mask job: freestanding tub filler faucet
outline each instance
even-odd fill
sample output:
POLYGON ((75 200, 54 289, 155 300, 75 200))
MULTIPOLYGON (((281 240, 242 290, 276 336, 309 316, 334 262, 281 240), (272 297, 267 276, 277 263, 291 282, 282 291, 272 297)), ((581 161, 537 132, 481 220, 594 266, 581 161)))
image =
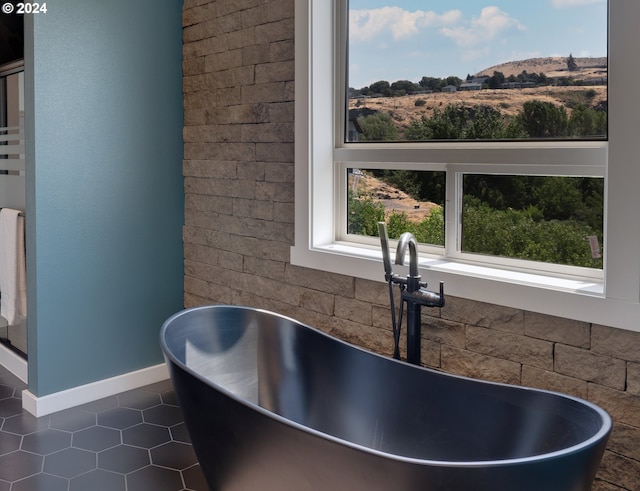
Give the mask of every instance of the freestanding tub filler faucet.
POLYGON ((421 307, 443 307, 445 302, 443 282, 440 282, 439 292, 430 291, 426 289, 427 283, 421 281, 421 276, 418 271, 418 265, 417 242, 413 234, 406 232, 401 235, 396 251, 395 264, 404 265, 407 247, 409 248, 409 273, 404 279, 392 272, 387 231, 385 222, 378 222, 378 227, 382 250, 385 273, 385 279, 388 283, 389 288, 394 338, 394 358, 399 359, 399 342, 404 306, 407 302, 407 362, 417 365, 421 365, 421 307), (393 284, 397 284, 401 292, 401 302, 398 319, 396 319, 393 290, 393 284))

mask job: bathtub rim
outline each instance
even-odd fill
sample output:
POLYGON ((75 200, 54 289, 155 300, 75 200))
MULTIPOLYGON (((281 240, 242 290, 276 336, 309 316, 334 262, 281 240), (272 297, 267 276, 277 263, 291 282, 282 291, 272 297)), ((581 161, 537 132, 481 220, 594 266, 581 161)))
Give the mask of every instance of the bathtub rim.
POLYGON ((160 344, 166 361, 174 364, 202 382, 241 404, 281 423, 317 437, 323 438, 359 451, 410 464, 466 468, 495 467, 539 463, 562 456, 567 456, 596 445, 612 431, 613 423, 609 414, 599 406, 585 399, 556 391, 478 379, 436 370, 427 367, 410 364, 402 360, 396 360, 347 342, 288 316, 264 309, 239 305, 212 304, 183 309, 169 317, 163 324, 160 331, 160 344), (602 426, 594 435, 580 443, 563 449, 537 455, 510 459, 467 461, 456 461, 421 459, 386 452, 352 442, 298 423, 235 395, 235 394, 198 373, 184 364, 169 350, 165 340, 165 334, 175 320, 190 313, 202 310, 249 310, 277 317, 313 331, 318 334, 371 356, 378 357, 390 362, 403 364, 417 370, 423 370, 443 376, 480 383, 548 394, 573 401, 595 411, 602 419, 602 426))

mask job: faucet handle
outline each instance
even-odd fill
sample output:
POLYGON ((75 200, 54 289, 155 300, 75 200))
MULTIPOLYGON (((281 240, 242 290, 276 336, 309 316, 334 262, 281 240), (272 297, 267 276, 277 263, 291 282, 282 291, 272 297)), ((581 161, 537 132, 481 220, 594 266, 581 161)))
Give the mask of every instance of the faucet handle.
POLYGON ((443 307, 445 303, 444 292, 444 283, 440 281, 439 293, 434 291, 427 290, 425 287, 412 292, 403 292, 403 298, 406 300, 415 302, 415 303, 429 307, 443 307))
POLYGON ((440 300, 438 304, 438 307, 442 308, 445 304, 444 287, 444 282, 442 281, 440 281, 439 286, 439 294, 440 300))

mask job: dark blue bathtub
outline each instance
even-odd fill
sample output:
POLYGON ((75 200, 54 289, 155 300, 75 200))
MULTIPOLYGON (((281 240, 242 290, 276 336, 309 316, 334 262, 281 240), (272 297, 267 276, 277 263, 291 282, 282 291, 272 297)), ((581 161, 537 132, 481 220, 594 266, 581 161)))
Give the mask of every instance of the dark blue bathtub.
POLYGON ((161 343, 177 397, 201 467, 212 490, 231 491, 589 491, 611 430, 611 418, 600 408, 583 400, 553 392, 479 381, 432 371, 367 352, 286 317, 265 311, 233 306, 209 306, 185 310, 167 320, 161 330, 161 343))

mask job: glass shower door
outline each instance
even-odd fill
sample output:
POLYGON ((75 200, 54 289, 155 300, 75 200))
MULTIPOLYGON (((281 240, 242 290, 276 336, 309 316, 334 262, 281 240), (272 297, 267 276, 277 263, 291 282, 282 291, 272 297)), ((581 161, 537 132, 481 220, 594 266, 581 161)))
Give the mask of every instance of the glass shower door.
MULTIPOLYGON (((0 208, 9 208, 22 211, 18 217, 18 235, 23 235, 18 242, 17 250, 24 249, 25 193, 25 162, 24 117, 24 70, 22 60, 0 66, 0 208)), ((17 299, 15 315, 0 315, 0 342, 26 357, 27 349, 26 306, 20 307, 20 298, 17 299)), ((5 281, 0 281, 0 286, 6 287, 5 281)), ((22 281, 18 278, 18 292, 22 281)), ((0 273, 4 269, 0 264, 0 273)), ((21 266, 16 266, 19 271, 21 266)))

